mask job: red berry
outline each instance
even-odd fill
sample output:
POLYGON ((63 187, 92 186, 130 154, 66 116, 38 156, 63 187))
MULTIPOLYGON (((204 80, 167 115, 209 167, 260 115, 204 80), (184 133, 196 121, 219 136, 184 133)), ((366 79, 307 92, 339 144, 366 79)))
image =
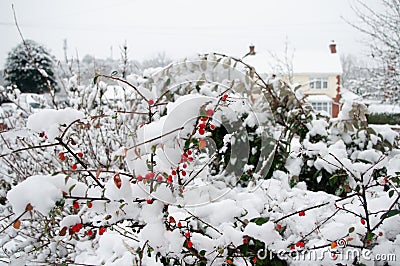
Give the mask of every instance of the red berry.
POLYGON ((249 238, 247 236, 243 238, 243 244, 247 245, 249 241, 249 238))
POLYGON ((138 177, 137 175, 137 181, 139 182, 143 180, 143 176, 139 175, 138 177))
POLYGON ((257 257, 254 257, 253 262, 253 263, 257 263, 257 257))
POLYGON ((190 162, 194 161, 193 160, 193 157, 189 157, 188 160, 190 162))
POLYGON ((379 231, 378 236, 383 236, 383 234, 384 233, 380 232, 379 231))
POLYGON ((154 100, 150 99, 149 101, 148 99, 148 104, 151 105, 155 104, 154 103, 154 100))
POLYGON ((202 124, 204 123, 200 124, 199 125, 200 130, 201 129, 205 129, 206 128, 206 124, 202 124))
POLYGON ((171 174, 174 175, 178 174, 177 173, 176 170, 172 170, 171 174))
POLYGON ((182 166, 183 168, 187 168, 187 164, 183 164, 182 166))
POLYGON ((210 109, 206 111, 207 116, 210 117, 214 114, 214 111, 211 109, 210 109))
POLYGON ((93 232, 90 228, 87 232, 88 237, 89 236, 92 236, 93 234, 93 232))
POLYGON ((300 211, 299 214, 299 216, 305 216, 305 212, 304 211, 300 211))
POLYGON ((188 230, 185 234, 185 237, 190 238, 191 235, 189 231, 188 230))
POLYGON ((304 242, 300 241, 296 243, 296 247, 304 247, 305 246, 304 242))
POLYGON ((210 127, 211 130, 214 130, 215 129, 215 125, 211 124, 210 127))
POLYGON ((187 244, 188 248, 192 248, 193 247, 193 243, 190 241, 188 241, 187 244))
POLYGON ((294 245, 291 245, 290 248, 290 250, 294 250, 295 249, 294 245))
POLYGON ((154 173, 147 173, 145 176, 146 179, 149 180, 153 178, 154 177, 154 173))
POLYGON ((191 149, 190 151, 189 149, 187 152, 188 155, 191 155, 192 153, 191 149))
POLYGON ((87 204, 88 208, 92 208, 93 206, 92 202, 88 202, 87 204))
POLYGON ((160 174, 157 178, 158 183, 159 182, 162 182, 163 178, 160 174))
POLYGON ((223 95, 221 100, 223 101, 227 101, 225 100, 229 97, 227 96, 229 95, 225 94, 223 95))
POLYGON ((361 224, 365 225, 365 223, 366 223, 364 219, 362 219, 360 220, 361 224))
POLYGON ((167 179, 168 184, 169 183, 172 183, 173 181, 173 179, 171 175, 169 175, 167 179))
POLYGON ((277 224, 276 226, 277 230, 280 230, 282 228, 280 224, 277 224))
POLYGON ((153 199, 147 199, 146 202, 148 204, 152 204, 153 203, 153 199))
POLYGON ((182 176, 186 176, 186 171, 181 170, 183 171, 181 171, 182 176))
POLYGON ((79 157, 83 157, 83 153, 82 152, 78 152, 77 155, 79 157))
POLYGON ((182 223, 180 222, 178 222, 177 227, 180 228, 182 227, 182 223))
POLYGON ((79 209, 79 203, 76 201, 74 201, 73 204, 73 208, 75 209, 79 209))
POLYGON ((100 227, 99 230, 99 235, 103 235, 106 231, 106 228, 104 227, 100 227))
POLYGON ((74 170, 76 170, 77 169, 77 165, 75 164, 74 164, 70 167, 74 170))
POLYGON ((205 130, 201 128, 199 130, 199 134, 202 135, 206 134, 205 133, 205 130))

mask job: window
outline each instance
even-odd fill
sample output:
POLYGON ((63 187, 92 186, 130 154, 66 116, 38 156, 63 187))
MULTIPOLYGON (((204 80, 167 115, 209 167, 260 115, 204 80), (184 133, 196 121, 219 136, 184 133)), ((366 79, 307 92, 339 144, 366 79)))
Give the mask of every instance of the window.
POLYGON ((330 102, 311 102, 311 104, 314 110, 317 112, 325 111, 326 112, 330 115, 332 114, 332 103, 330 102))
POLYGON ((328 78, 324 78, 318 77, 320 78, 310 78, 310 89, 328 89, 328 78))

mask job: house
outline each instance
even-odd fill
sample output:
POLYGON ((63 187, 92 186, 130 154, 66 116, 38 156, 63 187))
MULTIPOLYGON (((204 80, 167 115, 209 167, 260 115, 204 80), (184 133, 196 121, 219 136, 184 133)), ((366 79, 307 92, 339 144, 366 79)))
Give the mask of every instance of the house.
POLYGON ((305 100, 309 102, 316 111, 324 112, 333 117, 337 117, 340 109, 340 79, 342 71, 339 54, 337 52, 336 45, 333 41, 326 51, 298 51, 294 52, 292 57, 286 63, 282 60, 278 62, 269 55, 265 53, 257 53, 254 46, 250 46, 250 52, 244 56, 243 61, 248 64, 255 67, 256 71, 264 77, 266 73, 275 73, 281 76, 282 79, 292 84, 296 84, 301 85, 301 89, 306 96, 305 100), (280 68, 275 67, 280 64, 280 68))

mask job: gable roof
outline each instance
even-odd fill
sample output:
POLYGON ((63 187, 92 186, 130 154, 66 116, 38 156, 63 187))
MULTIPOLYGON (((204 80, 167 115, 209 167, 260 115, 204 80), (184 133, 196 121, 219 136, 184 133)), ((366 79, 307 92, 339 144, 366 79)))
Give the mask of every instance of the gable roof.
MULTIPOLYGON (((318 51, 314 50, 308 51, 295 51, 293 54, 292 65, 294 74, 341 74, 342 70, 339 53, 331 54, 327 48, 326 51, 318 51)), ((275 73, 279 69, 278 64, 274 58, 272 58, 270 54, 263 52, 258 52, 254 55, 249 55, 243 58, 242 61, 254 67, 259 74, 271 73, 275 73)))

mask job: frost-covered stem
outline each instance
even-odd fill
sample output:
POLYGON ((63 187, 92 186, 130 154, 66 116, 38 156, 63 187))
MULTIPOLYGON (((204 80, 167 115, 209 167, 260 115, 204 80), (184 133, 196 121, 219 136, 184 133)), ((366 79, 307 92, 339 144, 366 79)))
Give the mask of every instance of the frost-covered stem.
POLYGON ((138 89, 138 88, 124 79, 119 78, 114 76, 105 75, 96 73, 96 76, 99 77, 103 77, 114 80, 119 81, 126 84, 135 90, 141 97, 143 99, 146 101, 148 101, 148 100, 138 89))
POLYGON ((107 198, 90 197, 84 197, 76 196, 64 195, 65 200, 66 199, 81 200, 99 201, 104 201, 111 202, 111 200, 107 198))
POLYGON ((372 233, 371 228, 369 216, 368 209, 368 204, 366 194, 366 189, 365 185, 362 185, 362 191, 361 195, 362 199, 362 205, 365 213, 365 217, 367 228, 367 236, 371 231, 372 233))
POLYGON ((29 211, 31 210, 29 209, 27 209, 22 213, 10 223, 0 231, 0 234, 4 232, 6 230, 17 221, 24 215, 29 211))
POLYGON ((396 205, 397 204, 399 204, 400 199, 400 195, 399 193, 397 197, 387 211, 380 217, 382 217, 378 223, 371 229, 371 233, 372 232, 378 228, 384 221, 385 220, 387 215, 396 205))
POLYGON ((151 139, 141 143, 135 145, 128 148, 126 149, 128 150, 133 149, 137 147, 151 142, 158 139, 162 138, 175 132, 181 130, 185 128, 183 127, 179 127, 181 128, 177 128, 166 133, 162 135, 151 139))
POLYGON ((339 211, 339 209, 337 210, 332 214, 324 220, 311 231, 307 234, 302 237, 302 241, 312 234, 314 232, 320 229, 320 227, 333 218, 339 211))
POLYGON ((191 215, 192 217, 206 225, 216 231, 218 234, 223 235, 219 230, 210 224, 206 222, 200 218, 189 211, 190 210, 185 209, 185 211, 191 215))
POLYGON ((0 158, 11 155, 12 154, 18 153, 24 151, 35 149, 50 147, 60 145, 59 143, 54 143, 50 144, 40 145, 28 147, 17 149, 5 154, 1 154, 0 157, 0 158))
POLYGON ((102 188, 104 188, 104 185, 100 183, 100 181, 90 172, 92 171, 88 171, 88 168, 86 164, 72 151, 66 143, 64 143, 60 137, 57 137, 56 139, 59 143, 60 144, 73 156, 80 165, 82 165, 82 166, 93 180, 99 186, 102 188))
MULTIPOLYGON (((297 211, 284 216, 276 220, 275 219, 275 223, 277 223, 285 219, 295 215, 301 212, 303 212, 314 209, 319 208, 330 204, 333 202, 326 202, 324 203, 323 203, 313 206, 297 211)), ((354 193, 349 195, 348 195, 335 201, 335 203, 337 203, 349 198, 353 197, 358 195, 358 193, 354 193)))

